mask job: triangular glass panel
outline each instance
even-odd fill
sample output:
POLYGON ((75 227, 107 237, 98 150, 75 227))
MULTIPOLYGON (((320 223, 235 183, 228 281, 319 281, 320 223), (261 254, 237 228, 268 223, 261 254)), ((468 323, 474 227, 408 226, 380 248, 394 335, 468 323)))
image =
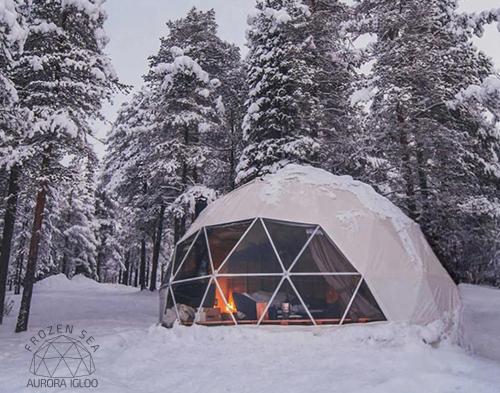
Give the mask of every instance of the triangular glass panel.
POLYGON ((231 314, 234 314, 234 310, 230 304, 228 304, 225 297, 217 286, 213 279, 206 292, 206 295, 200 308, 196 318, 196 323, 202 325, 208 326, 225 325, 234 325, 235 323, 231 314))
POLYGON ((291 280, 308 308, 310 313, 317 324, 339 324, 350 301, 358 283, 361 277, 358 275, 320 275, 304 276, 291 276, 291 280))
POLYGON ((250 219, 246 221, 236 222, 228 224, 209 227, 206 228, 212 261, 215 269, 218 269, 222 263, 252 222, 250 219))
POLYGON ((184 261, 180 266, 179 270, 174 277, 174 281, 206 276, 212 274, 212 273, 204 231, 202 230, 190 250, 184 261))
POLYGON ((206 278, 206 279, 195 280, 171 285, 177 307, 177 311, 179 315, 180 322, 185 325, 191 326, 194 322, 195 316, 201 303, 206 290, 209 283, 210 279, 206 278))
POLYGON ((261 324, 274 325, 309 325, 313 324, 304 306, 297 295, 297 293, 291 285, 288 279, 285 279, 278 290, 275 296, 272 300, 264 314, 261 324))
POLYGON ((220 276, 216 279, 228 304, 226 311, 231 310, 238 324, 256 324, 260 318, 281 280, 281 276, 232 276, 230 277, 220 276))
POLYGON ((268 230, 271 237, 285 268, 288 269, 314 231, 316 227, 315 225, 303 224, 265 219, 264 220, 265 225, 268 230))
POLYGON ((356 294, 343 323, 362 323, 378 321, 384 321, 386 320, 385 316, 377 303, 366 282, 363 280, 356 294))
POLYGON ((174 275, 177 271, 179 266, 183 260, 191 245, 196 235, 196 233, 195 233, 187 239, 176 246, 175 255, 173 263, 173 273, 174 275))
POLYGON ((310 273, 325 273, 348 272, 356 272, 356 270, 330 239, 324 233, 320 228, 316 233, 296 263, 291 270, 291 272, 310 273))
POLYGON ((221 274, 273 273, 282 273, 283 271, 262 224, 259 219, 253 225, 239 244, 229 257, 229 258, 222 266, 219 272, 221 274))

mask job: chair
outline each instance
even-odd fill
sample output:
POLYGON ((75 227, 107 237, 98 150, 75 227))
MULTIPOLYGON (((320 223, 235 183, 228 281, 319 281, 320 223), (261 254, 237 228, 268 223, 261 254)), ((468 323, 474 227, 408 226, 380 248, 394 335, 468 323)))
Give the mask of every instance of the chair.
POLYGON ((246 294, 244 294, 233 292, 233 297, 237 310, 245 315, 245 319, 250 320, 257 320, 257 312, 256 301, 246 294))

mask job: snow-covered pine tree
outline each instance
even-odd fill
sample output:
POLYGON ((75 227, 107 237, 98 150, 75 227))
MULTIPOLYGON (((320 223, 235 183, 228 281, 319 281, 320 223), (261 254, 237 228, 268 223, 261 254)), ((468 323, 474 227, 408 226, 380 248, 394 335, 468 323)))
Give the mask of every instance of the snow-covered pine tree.
POLYGON ((419 222, 435 250, 455 278, 467 280, 480 275, 494 262, 493 252, 499 239, 492 241, 495 234, 495 220, 493 212, 498 209, 500 182, 498 121, 479 100, 462 106, 456 97, 471 85, 480 85, 494 73, 491 61, 478 51, 471 42, 471 34, 461 27, 462 17, 457 14, 456 0, 431 0, 423 7, 421 1, 384 1, 364 0, 358 2, 357 9, 363 31, 376 34, 377 40, 372 47, 374 63, 370 86, 372 94, 368 127, 372 140, 372 154, 366 161, 376 166, 375 171, 367 169, 368 178, 413 218, 419 222), (490 215, 472 213, 475 205, 489 206, 490 215))
POLYGON ((249 19, 250 26, 247 35, 250 52, 247 59, 247 80, 249 91, 246 103, 247 109, 243 125, 244 137, 246 144, 238 165, 237 183, 243 183, 257 176, 273 170, 290 161, 309 162, 316 160, 320 146, 315 139, 318 135, 321 124, 320 104, 318 98, 317 74, 318 70, 312 61, 314 42, 307 29, 311 14, 310 9, 299 0, 259 0, 256 5, 257 13, 249 19))
POLYGON ((108 137, 107 146, 107 153, 105 158, 103 176, 101 180, 101 188, 117 201, 121 208, 127 210, 128 215, 123 223, 127 228, 127 241, 128 247, 124 247, 124 251, 129 257, 129 265, 140 266, 141 287, 146 288, 145 276, 147 242, 155 232, 154 225, 156 217, 155 208, 168 196, 163 194, 155 187, 168 186, 169 175, 167 170, 163 179, 158 172, 154 177, 150 170, 158 158, 155 144, 151 142, 157 128, 152 110, 151 92, 148 88, 144 87, 134 94, 130 102, 123 105, 108 137), (136 264, 131 257, 140 255, 140 263, 136 264), (139 253, 133 252, 138 244, 143 252, 139 253), (158 184, 153 183, 155 179, 160 180, 158 184))
POLYGON ((242 114, 242 71, 238 49, 234 46, 223 41, 218 37, 214 11, 201 12, 193 8, 185 18, 168 22, 169 34, 161 40, 160 51, 150 59, 150 71, 145 78, 146 83, 121 110, 110 135, 103 179, 103 189, 116 200, 119 205, 129 211, 128 226, 132 220, 135 234, 144 236, 138 254, 135 246, 123 251, 128 276, 122 281, 129 282, 135 265, 134 257, 140 255, 141 265, 145 267, 147 244, 143 241, 146 237, 152 240, 153 249, 151 261, 150 290, 156 288, 157 274, 163 239, 175 233, 174 238, 179 240, 193 215, 191 198, 211 200, 214 194, 212 188, 226 190, 232 187, 234 176, 234 164, 237 153, 239 130, 242 114))
POLYGON ((344 2, 337 0, 304 0, 311 12, 307 27, 308 33, 312 39, 313 44, 310 49, 311 54, 309 62, 315 66, 314 81, 317 87, 318 100, 321 105, 318 126, 321 145, 321 166, 332 173, 355 175, 359 166, 355 158, 359 143, 359 130, 354 109, 351 105, 350 100, 355 82, 359 79, 356 69, 360 64, 362 57, 360 51, 354 48, 352 42, 354 38, 347 29, 352 13, 351 8, 344 2))
POLYGON ((107 41, 102 27, 106 16, 101 1, 85 0, 80 1, 62 0, 33 0, 24 6, 22 11, 25 16, 29 30, 22 55, 17 61, 12 78, 18 90, 20 105, 33 113, 34 119, 31 125, 29 142, 33 155, 32 161, 38 181, 32 234, 25 278, 25 282, 16 332, 27 330, 28 319, 39 248, 41 231, 47 196, 47 188, 52 184, 57 186, 65 172, 60 164, 60 159, 66 155, 72 154, 78 157, 84 156, 88 148, 87 135, 92 134, 89 119, 98 118, 103 100, 111 98, 114 91, 119 85, 109 59, 102 51, 107 41))
POLYGON ((14 63, 14 58, 22 49, 26 35, 24 28, 24 20, 17 10, 19 3, 15 0, 4 0, 0 8, 0 197, 2 201, 0 205, 0 223, 3 228, 0 247, 0 324, 2 323, 6 286, 6 281, 9 269, 12 240, 14 233, 19 186, 19 168, 20 158, 17 149, 18 144, 17 140, 25 129, 21 120, 20 111, 16 106, 18 99, 17 91, 11 78, 11 74, 14 63))
MULTIPOLYGON (((195 195, 189 188, 201 185, 210 188, 228 188, 227 184, 231 184, 231 158, 225 159, 221 151, 234 142, 232 134, 236 129, 221 119, 225 109, 232 111, 233 120, 238 118, 238 96, 236 92, 238 80, 239 54, 235 47, 224 42, 217 36, 217 26, 213 10, 205 12, 192 8, 185 18, 168 22, 169 34, 161 40, 160 52, 150 59, 151 70, 146 79, 155 97, 154 113, 159 124, 158 131, 153 135, 156 147, 156 158, 151 162, 156 166, 150 169, 152 176, 168 176, 167 189, 161 185, 155 189, 162 192, 164 198, 169 198, 166 202, 171 202, 175 199, 183 200, 182 194, 195 195), (221 173, 228 176, 221 177, 221 173)), ((174 217, 174 231, 176 241, 184 233, 186 226, 192 218, 192 214, 174 217)))
POLYGON ((97 269, 99 281, 104 282, 116 282, 120 275, 125 273, 126 269, 123 252, 123 227, 119 211, 119 205, 114 198, 101 188, 96 191, 96 206, 97 234, 97 269))
POLYGON ((97 267, 97 234, 98 226, 95 216, 96 201, 95 196, 95 170, 97 166, 97 158, 93 152, 89 151, 87 157, 77 158, 70 164, 73 175, 71 179, 67 181, 67 185, 60 193, 60 204, 57 210, 59 222, 56 226, 61 235, 61 242, 58 247, 60 251, 58 262, 61 271, 69 278, 76 274, 83 274, 94 279, 99 279, 99 273, 97 267))
MULTIPOLYGON (((19 197, 19 205, 17 213, 15 229, 14 231, 15 235, 12 241, 12 262, 10 268, 10 273, 11 279, 14 283, 14 293, 19 295, 22 284, 22 279, 24 275, 25 264, 30 236, 30 232, 32 221, 32 209, 33 207, 30 199, 26 198, 26 194, 22 193, 19 197)), ((25 189, 22 183, 19 188, 25 189)))
POLYGON ((247 95, 244 65, 241 60, 238 46, 222 40, 218 35, 214 9, 204 12, 193 9, 189 12, 184 20, 173 22, 176 26, 176 32, 170 44, 182 47, 189 43, 189 56, 196 60, 203 70, 207 72, 212 82, 210 100, 215 102, 217 125, 204 135, 203 143, 211 149, 216 150, 219 161, 216 166, 205 167, 205 184, 217 190, 226 191, 235 187, 236 166, 241 146, 242 123, 245 112, 244 103, 247 95), (206 171, 210 168, 211 172, 206 171))

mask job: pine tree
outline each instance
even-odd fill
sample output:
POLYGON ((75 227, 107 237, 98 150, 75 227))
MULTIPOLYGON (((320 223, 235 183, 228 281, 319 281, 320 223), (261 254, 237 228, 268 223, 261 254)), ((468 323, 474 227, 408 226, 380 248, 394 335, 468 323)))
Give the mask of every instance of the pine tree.
MULTIPOLYGON (((19 175, 20 153, 17 149, 18 145, 17 141, 24 129, 21 119, 21 112, 16 106, 18 99, 17 91, 11 78, 11 74, 16 54, 22 51, 26 34, 22 17, 17 11, 18 3, 14 0, 5 0, 0 10, 0 168, 5 186, 5 207, 0 208, 3 228, 0 249, 0 324, 2 323, 6 286, 6 281, 9 269, 12 240, 14 234, 19 186, 19 175)), ((4 194, 2 186, 0 195, 3 199, 4 194)))
MULTIPOLYGON (((152 181, 156 191, 163 191, 163 206, 176 200, 183 200, 194 194, 192 188, 202 185, 211 189, 227 189, 232 187, 234 172, 234 158, 236 150, 235 137, 239 130, 237 125, 241 117, 241 95, 237 92, 241 87, 241 71, 238 48, 223 41, 218 37, 214 10, 203 12, 193 8, 185 18, 168 22, 169 35, 161 40, 160 52, 150 59, 151 70, 146 79, 154 97, 154 113, 159 126, 152 137, 157 147, 149 172, 153 179, 159 175, 168 177, 167 181, 168 189, 156 180, 152 181)), ((179 215, 180 209, 174 209, 177 213, 173 216, 175 239, 179 239, 192 218, 192 212, 188 215, 179 215)))
POLYGON ((52 184, 58 184, 64 176, 65 171, 59 163, 61 158, 67 155, 83 156, 88 149, 87 135, 92 134, 89 119, 98 117, 103 99, 110 99, 113 92, 118 86, 117 79, 109 60, 102 52, 107 40, 102 28, 106 16, 100 2, 70 2, 59 0, 34 0, 23 8, 29 30, 23 54, 17 61, 13 74, 13 80, 18 88, 20 105, 33 113, 34 120, 31 124, 31 136, 29 143, 33 150, 33 160, 40 165, 32 232, 22 300, 16 331, 23 331, 27 329, 33 285, 40 246, 40 239, 47 198, 48 187, 52 184))
POLYGON ((249 91, 246 104, 248 109, 243 122, 244 137, 247 144, 239 161, 237 183, 243 183, 257 176, 276 169, 290 161, 311 162, 318 158, 319 145, 314 138, 318 137, 321 126, 320 105, 318 97, 317 75, 318 71, 311 58, 314 46, 313 38, 308 33, 307 28, 311 14, 309 8, 298 0, 264 0, 257 3, 257 13, 249 20, 248 43, 250 50, 247 62, 247 80, 249 91))
POLYGON ((356 155, 360 137, 356 114, 351 102, 351 97, 356 83, 359 79, 356 68, 360 65, 362 57, 360 51, 352 46, 353 37, 347 28, 351 22, 352 10, 348 5, 338 0, 306 0, 305 2, 309 7, 311 14, 307 26, 307 31, 312 41, 308 63, 315 67, 314 81, 317 87, 316 93, 320 104, 320 109, 318 126, 321 145, 320 160, 321 166, 332 173, 356 175, 359 166, 356 155))
POLYGON ((456 11, 456 0, 431 0, 423 7, 419 1, 378 1, 364 0, 357 5, 363 31, 378 35, 372 51, 375 62, 369 86, 373 93, 368 123, 372 149, 366 160, 375 170, 367 169, 368 178, 419 223, 439 256, 456 278, 470 280, 467 276, 479 266, 491 264, 491 253, 485 251, 493 246, 488 244, 494 225, 491 216, 471 214, 471 206, 487 202, 491 207, 498 206, 498 194, 500 186, 500 169, 497 157, 500 145, 495 123, 484 115, 489 110, 478 101, 464 105, 457 103, 457 95, 472 85, 480 85, 494 72, 491 62, 471 44, 471 35, 460 27, 461 21, 456 11))
POLYGON ((165 183, 158 172, 154 177, 150 171, 151 163, 159 159, 155 152, 157 148, 150 138, 154 135, 156 127, 151 108, 151 93, 147 88, 143 88, 132 97, 131 102, 123 105, 108 137, 107 152, 104 164, 104 171, 101 188, 107 192, 122 208, 127 209, 126 225, 129 229, 128 239, 126 243, 133 247, 124 251, 130 255, 138 255, 133 251, 138 243, 144 252, 139 254, 142 280, 141 285, 143 289, 146 287, 145 276, 147 241, 154 232, 154 208, 158 199, 163 197, 160 191, 153 195, 155 188, 151 186, 155 177, 162 180, 157 186, 164 185, 168 186, 168 175, 165 175, 165 183))
POLYGON ((59 216, 57 228, 61 233, 61 242, 59 248, 63 251, 58 264, 64 274, 70 278, 75 274, 83 274, 91 278, 98 279, 97 260, 97 222, 95 218, 96 201, 95 196, 95 169, 97 165, 97 159, 92 151, 87 157, 76 159, 70 164, 74 175, 65 188, 61 193, 60 204, 57 208, 59 216))
POLYGON ((99 281, 104 282, 112 282, 117 278, 121 270, 122 274, 128 270, 124 261, 123 248, 123 228, 119 211, 119 206, 115 199, 107 193, 104 189, 101 188, 96 191, 96 202, 97 236, 98 243, 97 250, 97 269, 99 281))

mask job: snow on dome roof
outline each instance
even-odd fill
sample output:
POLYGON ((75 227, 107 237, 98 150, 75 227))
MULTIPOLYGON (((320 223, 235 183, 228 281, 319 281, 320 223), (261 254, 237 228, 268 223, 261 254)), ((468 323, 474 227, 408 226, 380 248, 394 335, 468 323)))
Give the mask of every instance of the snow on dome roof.
POLYGON ((263 199, 268 202, 275 201, 281 187, 287 182, 298 182, 319 187, 319 189, 335 197, 335 190, 347 191, 353 193, 366 208, 383 218, 388 218, 396 222, 398 227, 414 224, 414 222, 389 200, 376 192, 370 185, 354 179, 350 176, 338 176, 319 168, 308 166, 294 164, 290 164, 273 174, 269 174, 260 179, 267 186, 263 188, 263 199))
POLYGON ((262 190, 261 198, 268 203, 279 201, 280 190, 288 183, 294 182, 313 186, 334 198, 336 197, 335 192, 339 190, 346 191, 354 194, 361 203, 366 208, 383 219, 387 218, 391 221, 404 246, 414 262, 420 265, 421 262, 413 245, 407 230, 408 226, 417 225, 396 206, 386 198, 375 191, 370 185, 354 179, 350 176, 339 176, 322 169, 310 166, 290 164, 273 174, 269 174, 261 178, 265 185, 262 190))
MULTIPOLYGON (((419 226, 405 215, 402 211, 386 198, 379 194, 370 186, 349 176, 338 176, 324 170, 306 165, 289 164, 276 172, 253 180, 220 198, 206 208, 193 224, 183 239, 189 236, 202 226, 219 224, 257 217, 261 217, 325 225, 324 221, 329 212, 335 211, 334 218, 353 232, 358 226, 357 221, 368 211, 379 218, 389 220, 415 266, 422 266, 421 261, 411 239, 410 231, 419 226), (350 193, 360 202, 345 204, 346 193, 350 193), (346 207, 338 210, 333 208, 337 205, 346 207), (301 198, 295 198, 295 194, 300 194, 301 198), (340 199, 340 192, 344 193, 340 199)), ((348 198, 353 202, 353 198, 348 198)))

